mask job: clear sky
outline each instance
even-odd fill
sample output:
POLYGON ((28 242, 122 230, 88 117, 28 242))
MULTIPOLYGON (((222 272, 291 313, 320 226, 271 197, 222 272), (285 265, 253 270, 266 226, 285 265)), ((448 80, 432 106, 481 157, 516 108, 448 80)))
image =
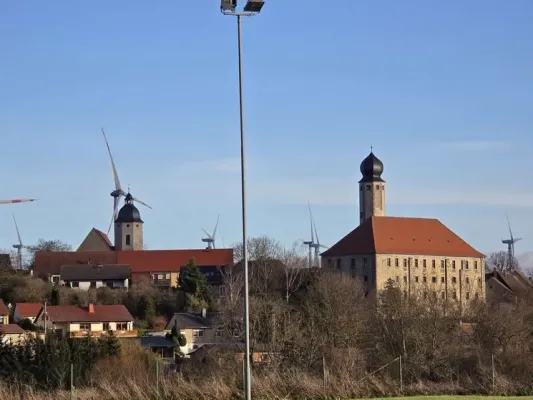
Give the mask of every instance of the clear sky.
MULTIPOLYGON (((360 163, 372 146, 385 165, 388 215, 437 217, 482 252, 503 249, 502 236, 507 236, 505 213, 509 214, 515 235, 525 238, 515 246, 517 253, 533 250, 533 111, 533 23, 533 3, 529 0, 339 0, 335 2, 268 0, 261 15, 244 21, 244 64, 250 235, 271 235, 286 244, 309 237, 307 200, 312 204, 321 242, 330 246, 358 224, 357 186, 360 163)), ((201 228, 212 229, 219 213, 218 247, 240 240, 240 198, 236 20, 220 15, 218 0, 175 1, 106 0, 82 1, 3 0, 0 9, 0 88, 1 198, 38 197, 40 202, 0 206, 0 247, 9 247, 16 239, 11 212, 16 214, 24 243, 31 244, 39 238, 60 239, 77 246, 93 226, 106 231, 112 211, 112 175, 100 127, 105 127, 124 188, 129 184, 134 195, 153 206, 153 211, 140 207, 145 224, 145 240, 152 249, 203 247, 201 228)))

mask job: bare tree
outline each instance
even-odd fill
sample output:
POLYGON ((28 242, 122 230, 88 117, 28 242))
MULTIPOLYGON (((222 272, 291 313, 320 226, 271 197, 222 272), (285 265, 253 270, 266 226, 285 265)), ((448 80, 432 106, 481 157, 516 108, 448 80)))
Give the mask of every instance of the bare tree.
POLYGON ((300 254, 298 251, 299 247, 296 243, 292 248, 284 251, 282 257, 282 261, 284 269, 285 283, 285 300, 288 304, 290 296, 298 290, 302 283, 302 270, 307 267, 308 261, 305 255, 300 254))
POLYGON ((65 252, 72 251, 72 246, 69 244, 60 240, 46 240, 42 238, 38 240, 37 244, 30 246, 27 248, 31 256, 30 261, 31 259, 30 265, 34 265, 35 255, 38 252, 65 252))
POLYGON ((515 257, 510 258, 508 252, 504 251, 500 251, 498 252, 494 252, 490 254, 486 261, 486 269, 489 271, 493 271, 506 272, 515 271, 520 269, 518 261, 515 257))

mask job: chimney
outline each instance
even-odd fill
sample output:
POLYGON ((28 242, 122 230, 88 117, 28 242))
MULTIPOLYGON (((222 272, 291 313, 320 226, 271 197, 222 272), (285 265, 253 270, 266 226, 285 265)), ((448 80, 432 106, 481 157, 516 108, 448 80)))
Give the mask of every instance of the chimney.
POLYGON ((94 305, 91 303, 89 303, 88 307, 88 311, 90 314, 94 314, 95 310, 94 309, 94 305))
POLYGON ((202 308, 201 313, 202 318, 206 319, 204 318, 206 318, 206 309, 204 308, 202 308))

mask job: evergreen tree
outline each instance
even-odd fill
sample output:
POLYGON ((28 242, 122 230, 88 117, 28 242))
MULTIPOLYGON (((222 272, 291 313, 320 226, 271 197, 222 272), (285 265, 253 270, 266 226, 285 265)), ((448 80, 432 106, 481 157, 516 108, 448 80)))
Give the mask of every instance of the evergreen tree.
POLYGON ((144 295, 140 298, 138 307, 139 311, 139 314, 144 321, 149 325, 151 325, 156 313, 154 299, 148 295, 144 295))
POLYGON ((109 331, 108 334, 105 339, 105 350, 104 354, 109 357, 118 357, 120 354, 121 349, 120 348, 120 344, 118 339, 113 332, 114 331, 109 331))
POLYGON ((54 288, 52 291, 51 296, 51 305, 54 306, 60 305, 60 297, 59 290, 58 288, 54 288))
POLYGON ((212 303, 210 288, 205 276, 195 264, 194 260, 190 259, 184 270, 180 276, 180 289, 186 294, 186 307, 191 311, 198 311, 204 308, 210 308, 212 303))

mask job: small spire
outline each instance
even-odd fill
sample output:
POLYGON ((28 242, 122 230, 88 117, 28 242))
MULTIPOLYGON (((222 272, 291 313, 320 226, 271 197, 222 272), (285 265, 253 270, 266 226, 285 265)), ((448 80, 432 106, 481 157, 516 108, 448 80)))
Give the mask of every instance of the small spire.
POLYGON ((128 193, 130 193, 130 184, 128 184, 128 193))
POLYGON ((371 144, 371 154, 373 151, 373 146, 371 144))

